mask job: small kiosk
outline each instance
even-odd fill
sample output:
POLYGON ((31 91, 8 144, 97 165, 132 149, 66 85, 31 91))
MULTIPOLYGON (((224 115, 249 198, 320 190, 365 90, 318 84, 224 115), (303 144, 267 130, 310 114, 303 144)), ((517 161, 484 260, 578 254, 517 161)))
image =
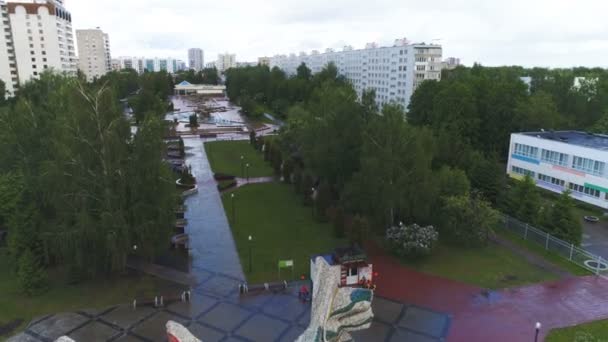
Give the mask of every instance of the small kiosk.
POLYGON ((367 257, 363 250, 357 246, 354 246, 346 248, 337 248, 333 253, 329 254, 316 255, 311 258, 311 274, 315 274, 315 261, 317 257, 322 257, 331 267, 340 268, 340 286, 348 286, 353 287, 369 285, 373 283, 373 265, 367 262, 367 257))

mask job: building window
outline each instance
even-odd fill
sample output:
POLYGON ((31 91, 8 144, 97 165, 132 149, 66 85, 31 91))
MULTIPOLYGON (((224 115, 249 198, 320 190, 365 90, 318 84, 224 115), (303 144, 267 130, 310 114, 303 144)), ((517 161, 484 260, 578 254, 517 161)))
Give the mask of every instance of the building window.
POLYGON ((31 55, 34 55, 36 53, 34 51, 30 51, 31 55))
POLYGON ((541 158, 542 161, 557 165, 563 166, 567 166, 568 162, 568 155, 561 153, 549 150, 542 149, 541 158))
POLYGON ((565 183, 565 181, 563 180, 539 173, 538 175, 538 179, 541 181, 555 185, 557 185, 563 187, 564 187, 565 183))
POLYGON ((33 63, 34 62, 36 61, 36 58, 33 58, 31 59, 33 63))
POLYGON ((538 148, 527 145, 515 143, 515 148, 514 153, 518 155, 534 158, 538 158, 538 148))
POLYGON ((574 156, 573 158, 572 167, 573 169, 583 171, 583 172, 598 176, 602 176, 604 172, 605 164, 604 162, 601 162, 590 159, 574 156))
POLYGON ((600 191, 583 186, 577 184, 571 183, 570 182, 569 187, 571 191, 587 195, 598 198, 600 197, 600 191))
POLYGON ((535 172, 522 168, 516 166, 512 166, 512 171, 513 173, 525 176, 529 176, 533 178, 535 177, 535 172))

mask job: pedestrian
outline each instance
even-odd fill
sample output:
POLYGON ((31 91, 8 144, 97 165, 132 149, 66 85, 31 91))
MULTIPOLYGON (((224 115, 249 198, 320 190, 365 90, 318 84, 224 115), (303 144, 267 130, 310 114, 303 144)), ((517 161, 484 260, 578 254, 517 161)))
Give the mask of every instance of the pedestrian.
POLYGON ((305 286, 307 285, 302 285, 299 292, 299 299, 304 303, 308 300, 309 292, 307 287, 305 286))

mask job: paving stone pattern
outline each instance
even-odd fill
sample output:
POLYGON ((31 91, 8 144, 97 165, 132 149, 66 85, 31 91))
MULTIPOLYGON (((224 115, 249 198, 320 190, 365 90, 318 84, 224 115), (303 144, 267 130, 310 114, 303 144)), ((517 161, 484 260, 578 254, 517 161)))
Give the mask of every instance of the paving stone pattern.
MULTIPOLYGON (((194 334, 205 342, 224 341, 258 341, 262 342, 275 341, 293 341, 307 328, 310 312, 310 303, 301 303, 297 297, 297 291, 302 283, 293 283, 288 290, 275 293, 265 293, 260 295, 240 296, 237 290, 239 280, 226 275, 214 273, 209 279, 196 287, 189 303, 178 302, 170 303, 163 308, 141 307, 134 309, 129 305, 120 305, 101 310, 83 310, 78 312, 49 315, 32 322, 25 331, 9 340, 11 342, 22 341, 49 342, 65 334, 78 342, 99 341, 166 341, 164 324, 169 320, 173 320, 186 326, 194 334), (226 288, 218 289, 217 283, 223 284, 226 288)), ((370 329, 353 333, 353 338, 357 341, 445 341, 451 320, 449 316, 414 306, 406 305, 376 296, 373 303, 375 318, 370 329)))

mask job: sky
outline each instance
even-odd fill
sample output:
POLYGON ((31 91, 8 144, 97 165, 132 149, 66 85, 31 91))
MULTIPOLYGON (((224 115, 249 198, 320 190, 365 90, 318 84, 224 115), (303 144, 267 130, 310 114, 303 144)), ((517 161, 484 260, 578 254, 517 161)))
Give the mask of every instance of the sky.
POLYGON ((396 0, 263 0, 63 0, 72 15, 74 29, 99 27, 110 35, 112 56, 176 57, 187 61, 187 48, 198 47, 205 51, 205 63, 217 59, 217 54, 224 52, 236 53, 237 61, 254 62, 259 57, 331 48, 340 49, 347 44, 361 49, 369 42, 376 42, 383 46, 392 45, 396 38, 406 38, 412 42, 442 43, 444 57, 459 57, 465 66, 477 62, 487 66, 508 65, 555 67, 590 66, 608 67, 608 1, 602 0, 396 0))

